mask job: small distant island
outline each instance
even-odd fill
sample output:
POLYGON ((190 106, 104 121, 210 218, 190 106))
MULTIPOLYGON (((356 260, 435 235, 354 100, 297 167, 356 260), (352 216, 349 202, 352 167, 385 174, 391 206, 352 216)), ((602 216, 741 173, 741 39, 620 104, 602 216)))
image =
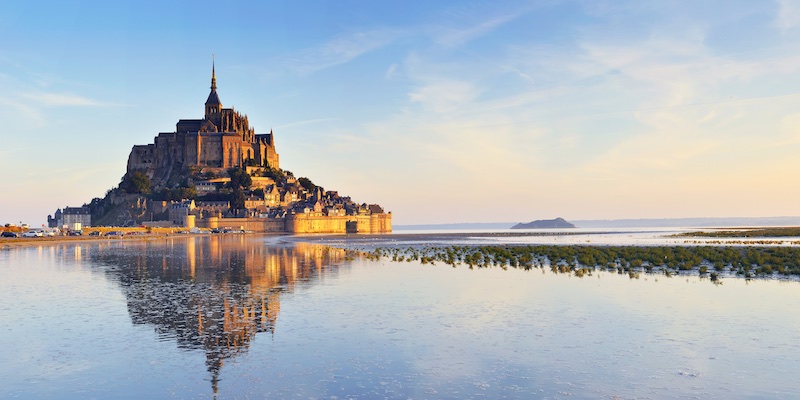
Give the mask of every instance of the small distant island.
POLYGON ((555 219, 549 220, 537 220, 527 223, 520 223, 515 225, 510 228, 513 229, 550 229, 571 228, 575 228, 576 226, 559 217, 555 219))

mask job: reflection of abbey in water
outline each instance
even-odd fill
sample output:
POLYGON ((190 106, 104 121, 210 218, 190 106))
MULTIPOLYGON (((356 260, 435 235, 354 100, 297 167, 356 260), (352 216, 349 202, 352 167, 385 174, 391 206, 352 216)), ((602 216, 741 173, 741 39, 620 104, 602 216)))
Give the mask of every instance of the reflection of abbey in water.
POLYGON ((177 241, 173 246, 169 243, 127 242, 123 252, 117 247, 107 253, 101 248, 90 256, 96 261, 112 266, 110 273, 118 278, 127 299, 129 313, 134 324, 151 324, 159 334, 176 340, 179 348, 203 350, 214 390, 216 393, 220 370, 225 360, 244 352, 258 332, 274 332, 280 307, 280 294, 294 289, 298 282, 313 283, 325 267, 329 269, 343 261, 345 251, 301 243, 293 247, 272 247, 254 244, 242 236, 210 236, 177 241))

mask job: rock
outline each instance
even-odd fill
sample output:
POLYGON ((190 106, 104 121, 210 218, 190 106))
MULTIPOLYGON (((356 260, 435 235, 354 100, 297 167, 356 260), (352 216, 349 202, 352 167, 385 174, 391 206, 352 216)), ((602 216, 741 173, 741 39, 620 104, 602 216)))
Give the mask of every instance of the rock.
POLYGON ((576 226, 559 217, 555 219, 551 220, 537 220, 527 223, 520 223, 515 225, 510 228, 512 229, 549 229, 572 228, 576 226))

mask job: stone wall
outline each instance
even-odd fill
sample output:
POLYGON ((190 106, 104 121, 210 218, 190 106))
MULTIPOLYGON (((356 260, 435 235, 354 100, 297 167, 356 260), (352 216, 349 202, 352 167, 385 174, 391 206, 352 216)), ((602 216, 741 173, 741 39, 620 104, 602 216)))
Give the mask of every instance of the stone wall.
POLYGON ((347 233, 347 223, 353 216, 326 216, 310 214, 300 214, 290 215, 286 217, 286 232, 297 234, 308 233, 347 233))
POLYGON ((387 233, 392 232, 392 216, 391 212, 384 214, 374 214, 370 215, 370 233, 387 233))
POLYGON ((289 233, 299 234, 306 233, 357 233, 361 234, 380 233, 388 233, 392 231, 391 222, 391 213, 385 214, 379 214, 350 216, 326 216, 313 213, 291 215, 286 217, 286 231, 289 233), (353 223, 355 223, 356 232, 352 231, 353 223))
POLYGON ((281 218, 225 218, 212 217, 208 218, 195 220, 195 225, 200 228, 212 229, 217 228, 223 229, 227 228, 234 229, 241 229, 247 231, 257 232, 278 233, 286 232, 285 227, 285 219, 281 218))
POLYGON ((254 232, 281 233, 303 234, 312 233, 332 233, 336 234, 357 233, 352 231, 348 232, 348 225, 352 227, 354 222, 359 234, 379 233, 391 233, 391 213, 353 216, 327 216, 309 213, 303 214, 290 215, 285 218, 226 218, 212 217, 196 220, 195 225, 200 228, 211 229, 218 228, 241 229, 254 232))

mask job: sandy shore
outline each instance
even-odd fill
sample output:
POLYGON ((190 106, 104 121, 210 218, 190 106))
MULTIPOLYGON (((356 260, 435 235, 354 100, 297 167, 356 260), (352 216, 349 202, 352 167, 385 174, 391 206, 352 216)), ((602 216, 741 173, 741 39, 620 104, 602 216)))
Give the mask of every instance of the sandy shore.
MULTIPOLYGON (((292 241, 322 243, 328 240, 338 240, 369 241, 379 239, 389 239, 401 242, 406 241, 429 240, 451 240, 455 241, 471 237, 492 237, 515 236, 564 235, 575 234, 571 232, 550 232, 546 233, 536 232, 471 233, 466 231, 456 233, 418 233, 408 234, 400 233, 378 234, 348 234, 287 235, 292 241)), ((73 236, 40 237, 30 238, 0 238, 0 250, 21 247, 29 247, 89 242, 141 241, 168 238, 181 238, 213 235, 208 233, 188 234, 150 233, 152 234, 130 235, 121 237, 73 236)), ((255 235, 274 236, 287 236, 285 234, 255 233, 255 235)))
MULTIPOLYGON (((133 241, 142 241, 164 239, 175 239, 205 236, 224 235, 239 235, 237 234, 190 233, 148 233, 150 234, 128 235, 120 237, 86 236, 57 236, 53 237, 15 238, 0 238, 0 250, 23 247, 30 247, 69 244, 79 243, 133 241)), ((248 233, 244 235, 252 236, 254 235, 265 236, 280 236, 286 234, 280 233, 248 233)))
POLYGON ((21 247, 29 247, 68 244, 81 242, 103 242, 134 241, 151 240, 165 238, 205 236, 210 234, 146 234, 144 235, 135 235, 118 237, 80 236, 64 236, 46 237, 24 238, 0 238, 0 250, 21 247))

